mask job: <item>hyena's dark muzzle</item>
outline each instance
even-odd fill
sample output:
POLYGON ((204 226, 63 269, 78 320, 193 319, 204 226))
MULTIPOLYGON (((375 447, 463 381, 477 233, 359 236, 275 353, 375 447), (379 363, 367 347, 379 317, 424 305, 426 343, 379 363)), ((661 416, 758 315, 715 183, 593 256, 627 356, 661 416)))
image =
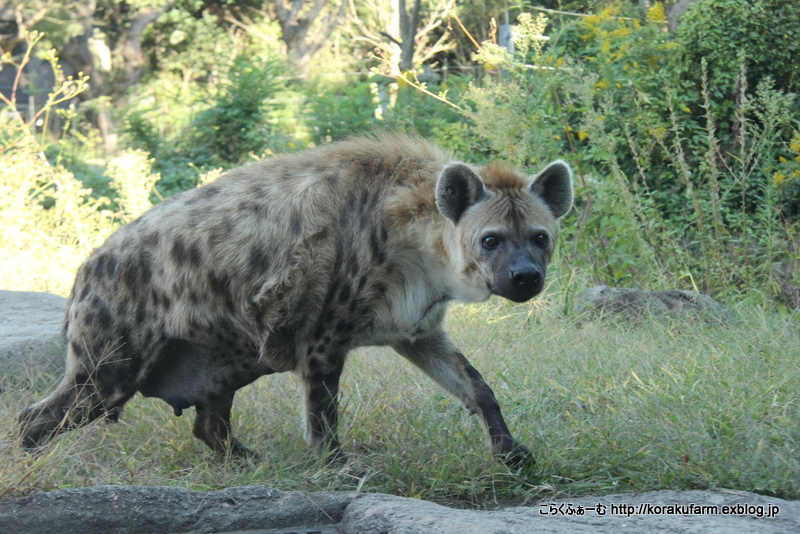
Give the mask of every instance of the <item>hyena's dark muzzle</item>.
POLYGON ((496 273, 495 286, 496 294, 518 303, 527 301, 540 293, 544 287, 545 273, 545 267, 535 260, 527 250, 517 250, 510 257, 505 269, 499 269, 496 273))

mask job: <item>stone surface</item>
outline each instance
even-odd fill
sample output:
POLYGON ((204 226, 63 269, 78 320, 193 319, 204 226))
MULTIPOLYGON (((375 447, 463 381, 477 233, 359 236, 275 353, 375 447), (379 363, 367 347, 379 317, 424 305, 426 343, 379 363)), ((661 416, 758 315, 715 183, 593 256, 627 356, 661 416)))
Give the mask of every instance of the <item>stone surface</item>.
POLYGON ((603 285, 590 288, 578 294, 575 299, 575 311, 586 316, 612 318, 633 318, 651 315, 661 316, 668 315, 696 315, 713 321, 731 323, 736 321, 732 311, 719 303, 711 297, 686 290, 649 291, 639 289, 625 288, 616 288, 603 285))
POLYGON ((53 294, 34 292, 0 291, 0 380, 12 377, 26 379, 33 378, 45 373, 57 378, 63 373, 65 365, 65 346, 61 331, 67 299, 53 294))
POLYGON ((0 503, 0 533, 46 534, 59 533, 108 534, 212 533, 238 531, 293 529, 332 526, 340 522, 345 508, 356 494, 284 492, 269 488, 254 486, 204 492, 173 487, 111 486, 100 486, 37 493, 29 497, 0 503))
POLYGON ((531 507, 517 507, 494 511, 453 510, 433 503, 386 495, 367 494, 358 497, 346 510, 340 530, 344 534, 421 534, 425 533, 450 534, 521 534, 544 533, 582 534, 653 533, 689 533, 786 534, 800 532, 800 502, 790 502, 746 492, 745 491, 667 491, 599 497, 588 497, 547 502, 531 507), (748 515, 713 515, 705 514, 683 515, 654 514, 648 515, 634 513, 638 511, 658 511, 655 507, 635 508, 646 503, 652 505, 718 505, 742 505, 761 506, 765 515, 770 505, 780 507, 779 515, 771 518, 748 515), (624 510, 612 510, 611 504, 634 507, 629 517, 624 510), (606 507, 603 515, 585 509, 596 507, 600 503, 606 507), (579 504, 584 507, 584 515, 574 514, 579 504))
POLYGON ((266 487, 254 486, 204 492, 172 487, 141 487, 99 486, 37 493, 29 497, 0 502, 0 532, 34 534, 56 532, 90 534, 233 533, 248 534, 321 532, 327 534, 474 534, 589 533, 598 534, 693 533, 784 534, 800 532, 800 503, 733 490, 666 491, 554 500, 527 507, 515 507, 492 511, 458 510, 419 500, 379 494, 284 492, 266 487), (693 513, 674 513, 666 507, 677 505, 685 508, 694 504, 693 513), (717 505, 719 514, 701 513, 698 506, 717 505), (723 506, 731 506, 734 513, 723 514, 723 506))

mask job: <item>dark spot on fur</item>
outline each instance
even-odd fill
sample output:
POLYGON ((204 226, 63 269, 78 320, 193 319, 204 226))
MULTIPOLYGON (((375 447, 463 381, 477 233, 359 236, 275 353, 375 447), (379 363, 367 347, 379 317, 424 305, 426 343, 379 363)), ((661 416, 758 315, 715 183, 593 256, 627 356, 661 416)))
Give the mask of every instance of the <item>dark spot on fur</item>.
POLYGON ((83 302, 87 297, 90 293, 90 284, 87 282, 85 282, 80 294, 78 302, 83 302))
POLYGON ((144 246, 151 248, 155 247, 158 243, 160 239, 160 235, 158 231, 155 231, 150 233, 143 237, 142 242, 144 246))
POLYGON ((140 268, 138 260, 134 257, 128 257, 122 269, 122 282, 132 291, 136 291, 139 287, 140 268))
POLYGON ((300 235, 302 228, 302 220, 301 215, 299 210, 294 210, 291 215, 290 225, 293 235, 300 235))
POLYGON ((358 275, 359 265, 358 258, 355 252, 349 257, 348 263, 349 267, 348 270, 348 274, 350 278, 354 278, 358 275))
POLYGON ((198 292, 194 290, 191 290, 189 297, 190 302, 195 305, 199 304, 200 300, 200 296, 198 292))
POLYGON ((84 371, 79 371, 75 376, 75 381, 76 385, 83 386, 87 385, 89 382, 89 377, 88 373, 84 371))
POLYGON ((334 266, 333 270, 335 274, 339 274, 344 258, 344 254, 343 245, 341 242, 337 242, 336 247, 336 253, 334 262, 334 266))
POLYGON ((374 260, 377 265, 381 265, 385 260, 385 254, 379 241, 377 231, 370 233, 370 247, 372 254, 374 260))
POLYGON ((100 328, 104 330, 109 330, 113 325, 113 317, 108 308, 105 304, 96 305, 97 313, 97 321, 100 328))
POLYGON ((335 328, 335 332, 338 334, 346 334, 351 333, 355 326, 351 323, 346 321, 340 321, 335 328))
POLYGON ((105 263, 106 259, 105 255, 99 255, 96 260, 94 271, 94 278, 102 279, 105 273, 105 263))
POLYGON ((140 257, 141 269, 141 281, 144 286, 150 283, 152 276, 152 272, 149 258, 146 254, 140 257))
POLYGON ((345 284, 341 291, 339 297, 339 303, 343 303, 347 302, 350 296, 350 286, 345 284))
POLYGON ((330 343, 332 339, 331 335, 327 334, 329 335, 325 335, 322 340, 322 343, 327 345, 328 344, 330 343))
POLYGON ((197 244, 193 244, 188 251, 188 255, 190 263, 195 267, 199 267, 201 263, 202 259, 202 254, 197 244))
POLYGON ((207 199, 212 197, 220 193, 221 191, 220 187, 216 185, 208 185, 201 188, 200 191, 200 196, 207 199))
POLYGON ((82 348, 79 344, 74 341, 70 341, 70 348, 71 352, 76 358, 81 359, 83 352, 82 348))
POLYGON ((137 325, 141 326, 144 322, 146 318, 146 307, 144 303, 140 302, 137 308, 135 320, 136 320, 137 325))
POLYGON ((183 264, 186 260, 186 248, 183 239, 179 236, 173 243, 170 252, 171 257, 175 262, 179 264, 183 264))
POLYGON ((325 332, 325 326, 323 322, 319 321, 312 335, 313 339, 321 339, 325 332))
POLYGON ((106 275, 110 278, 112 278, 116 271, 117 265, 117 259, 113 256, 109 256, 106 263, 106 275))
POLYGON ((251 248, 249 256, 249 265, 252 272, 259 273, 265 273, 268 269, 268 260, 265 249, 260 245, 256 245, 251 248))

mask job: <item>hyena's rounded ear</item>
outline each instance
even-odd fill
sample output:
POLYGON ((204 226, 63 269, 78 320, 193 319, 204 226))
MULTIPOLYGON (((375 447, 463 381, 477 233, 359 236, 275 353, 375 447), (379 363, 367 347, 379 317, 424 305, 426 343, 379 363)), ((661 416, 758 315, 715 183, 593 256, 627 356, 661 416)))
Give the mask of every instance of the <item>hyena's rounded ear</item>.
POLYGON ((435 195, 436 205, 440 212, 455 223, 459 221, 465 211, 471 206, 489 196, 481 179, 466 165, 457 163, 444 168, 437 181, 435 195))
POLYGON ((571 209, 573 202, 573 191, 572 172, 568 164, 562 160, 556 160, 535 176, 530 185, 531 193, 541 198, 547 205, 555 218, 559 218, 565 214, 571 209))

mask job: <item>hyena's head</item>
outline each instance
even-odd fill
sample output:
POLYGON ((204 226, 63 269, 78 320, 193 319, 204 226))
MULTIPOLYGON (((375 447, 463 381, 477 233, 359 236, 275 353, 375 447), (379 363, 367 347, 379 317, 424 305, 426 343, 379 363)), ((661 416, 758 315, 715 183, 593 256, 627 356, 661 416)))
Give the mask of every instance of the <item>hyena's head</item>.
POLYGON ((516 302, 524 302, 538 294, 544 286, 546 270, 554 249, 558 219, 570 210, 573 200, 572 173, 565 161, 557 160, 533 177, 526 177, 510 168, 497 164, 474 170, 466 165, 458 163, 447 166, 439 176, 436 186, 436 204, 440 212, 454 223, 460 242, 465 268, 473 273, 470 285, 486 285, 483 289, 516 302))

